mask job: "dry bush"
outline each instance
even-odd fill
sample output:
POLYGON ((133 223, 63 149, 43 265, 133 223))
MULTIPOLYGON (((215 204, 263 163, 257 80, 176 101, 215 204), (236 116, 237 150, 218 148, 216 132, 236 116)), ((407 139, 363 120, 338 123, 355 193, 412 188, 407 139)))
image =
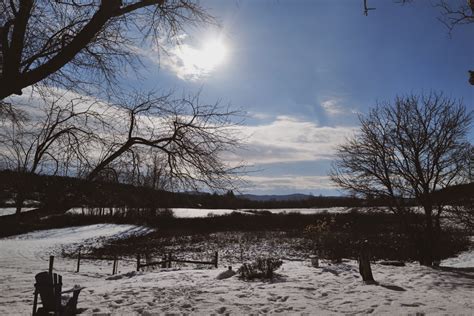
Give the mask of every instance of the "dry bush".
POLYGON ((279 259, 275 258, 257 258, 254 262, 250 263, 244 263, 237 271, 240 278, 247 280, 251 280, 259 278, 260 279, 272 279, 274 276, 274 271, 281 267, 283 262, 279 259))

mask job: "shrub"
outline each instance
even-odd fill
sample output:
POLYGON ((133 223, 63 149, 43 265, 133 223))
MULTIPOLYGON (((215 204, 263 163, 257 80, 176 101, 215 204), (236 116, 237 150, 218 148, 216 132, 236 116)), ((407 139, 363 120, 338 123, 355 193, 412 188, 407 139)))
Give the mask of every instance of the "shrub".
POLYGON ((348 223, 343 224, 341 228, 336 222, 334 217, 327 220, 318 220, 315 224, 309 225, 305 228, 305 233, 313 242, 314 249, 319 257, 325 258, 339 263, 343 257, 348 256, 351 251, 354 240, 349 232, 350 228, 348 223))
POLYGON ((284 263, 280 260, 275 258, 257 258, 255 262, 249 263, 244 263, 237 271, 239 277, 246 280, 250 280, 258 278, 263 279, 270 279, 274 277, 274 272, 284 263))

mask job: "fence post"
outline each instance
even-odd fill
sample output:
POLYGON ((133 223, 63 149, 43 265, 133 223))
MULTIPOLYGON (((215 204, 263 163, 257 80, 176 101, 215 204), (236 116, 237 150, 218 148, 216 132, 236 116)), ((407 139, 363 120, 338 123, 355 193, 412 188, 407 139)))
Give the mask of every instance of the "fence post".
POLYGON ((78 254, 77 267, 76 272, 79 272, 80 268, 81 252, 80 248, 78 254))
POLYGON ((135 271, 139 271, 140 267, 140 256, 141 255, 137 254, 137 270, 135 271))
POLYGON ((113 267, 112 275, 115 275, 116 272, 117 258, 115 257, 114 256, 113 267))
POLYGON ((167 257, 166 255, 167 254, 163 255, 161 266, 161 268, 167 268, 167 257))
POLYGON ((214 264, 216 269, 217 267, 218 269, 218 251, 215 251, 214 264))
POLYGON ((172 254, 170 251, 168 254, 168 268, 171 268, 172 254))
POLYGON ((52 272, 53 270, 54 256, 50 256, 49 263, 49 271, 48 271, 50 276, 51 276, 53 272, 52 272))

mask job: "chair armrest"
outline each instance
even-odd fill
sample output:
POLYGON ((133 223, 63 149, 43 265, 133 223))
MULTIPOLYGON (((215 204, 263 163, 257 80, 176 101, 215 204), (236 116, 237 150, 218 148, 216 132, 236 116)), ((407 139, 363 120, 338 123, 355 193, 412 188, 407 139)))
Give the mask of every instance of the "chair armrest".
POLYGON ((62 291, 61 294, 63 294, 75 292, 82 291, 80 290, 87 288, 85 287, 72 287, 74 288, 64 291, 62 291))

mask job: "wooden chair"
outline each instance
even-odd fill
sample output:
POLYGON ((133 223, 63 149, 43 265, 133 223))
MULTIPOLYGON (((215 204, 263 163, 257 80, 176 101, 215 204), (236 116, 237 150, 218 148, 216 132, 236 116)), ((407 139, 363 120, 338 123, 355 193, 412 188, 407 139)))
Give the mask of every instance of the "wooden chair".
POLYGON ((50 313, 54 313, 54 315, 75 315, 78 298, 80 292, 83 288, 79 287, 75 287, 72 289, 66 291, 62 291, 62 276, 55 273, 51 274, 47 272, 42 272, 35 275, 36 282, 35 287, 33 307, 33 316, 38 315, 50 315, 50 313), (62 302, 62 295, 67 293, 72 293, 72 297, 71 297, 62 302), (38 293, 41 299, 42 307, 37 310, 37 305, 38 293))

